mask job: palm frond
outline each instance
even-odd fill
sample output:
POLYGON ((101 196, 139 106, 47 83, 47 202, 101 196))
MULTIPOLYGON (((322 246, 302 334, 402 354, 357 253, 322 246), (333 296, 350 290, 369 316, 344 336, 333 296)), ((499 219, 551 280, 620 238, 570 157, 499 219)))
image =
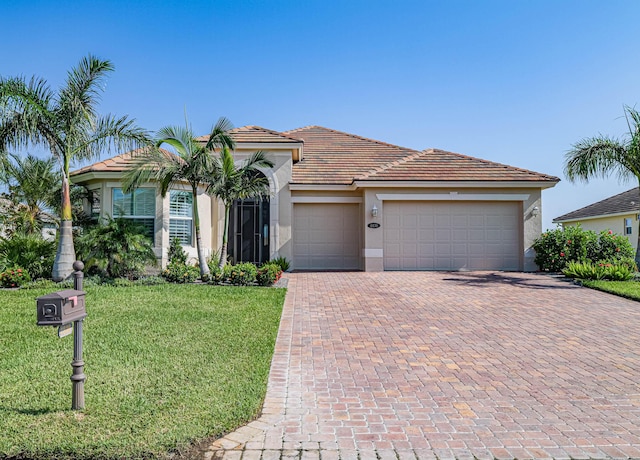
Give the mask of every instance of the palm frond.
POLYGON ((220 117, 212 129, 205 147, 208 150, 213 150, 227 148, 231 150, 235 150, 235 142, 229 132, 233 127, 232 123, 225 117, 220 117))
POLYGON ((622 179, 629 176, 629 172, 622 162, 626 155, 626 146, 618 140, 602 136, 584 139, 571 146, 573 147, 565 155, 565 162, 564 173, 571 182, 580 181, 587 182, 590 178, 597 177, 606 177, 612 173, 616 174, 622 179))
POLYGON ((105 152, 133 150, 150 146, 152 142, 149 132, 137 126, 134 119, 131 119, 125 116, 118 118, 108 115, 97 120, 94 132, 88 132, 80 131, 71 133, 76 137, 70 144, 71 149, 70 154, 73 159, 90 159, 95 158, 105 152))
POLYGON ((92 55, 88 55, 80 60, 77 66, 71 69, 68 73, 67 79, 65 87, 61 89, 59 99, 59 105, 66 113, 68 117, 80 117, 91 123, 97 118, 97 105, 100 99, 101 92, 104 90, 104 81, 109 73, 114 70, 113 64, 107 60, 101 60, 92 55))

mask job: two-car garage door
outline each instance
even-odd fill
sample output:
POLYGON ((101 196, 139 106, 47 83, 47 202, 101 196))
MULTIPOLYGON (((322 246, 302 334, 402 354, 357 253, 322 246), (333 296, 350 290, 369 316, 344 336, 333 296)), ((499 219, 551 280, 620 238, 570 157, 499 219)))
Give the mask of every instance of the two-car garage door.
POLYGON ((521 231, 520 204, 516 202, 488 202, 386 201, 384 205, 384 270, 519 270, 521 249, 520 239, 521 231))

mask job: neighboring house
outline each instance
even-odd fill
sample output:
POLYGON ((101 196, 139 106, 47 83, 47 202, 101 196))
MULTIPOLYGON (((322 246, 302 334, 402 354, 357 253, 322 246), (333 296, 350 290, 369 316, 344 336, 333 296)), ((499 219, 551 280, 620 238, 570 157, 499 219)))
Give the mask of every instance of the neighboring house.
POLYGON ((552 222, 560 224, 564 227, 580 224, 583 229, 598 232, 611 230, 615 233, 626 236, 635 249, 638 241, 638 227, 637 222, 640 211, 640 193, 637 186, 627 191, 555 218, 552 222))
MULTIPOLYGON (((554 186, 560 180, 556 177, 436 149, 417 151, 317 126, 306 127, 285 132, 276 132, 253 125, 231 130, 237 145, 234 155, 238 162, 257 150, 266 150, 276 166, 261 172, 268 178, 271 192, 267 200, 246 200, 235 204, 232 211, 228 252, 234 261, 262 262, 280 256, 289 259, 294 270, 537 270, 531 245, 541 232, 541 190, 554 186)), ((172 191, 163 200, 154 184, 140 188, 132 195, 122 194, 120 180, 131 160, 131 152, 85 167, 72 173, 72 182, 88 187, 98 199, 92 212, 99 215, 121 215, 144 224, 153 238, 158 256, 165 265, 170 239, 178 236, 192 257, 196 256, 191 213, 192 196, 187 186, 172 191)), ((224 213, 222 205, 203 191, 198 192, 202 235, 208 255, 216 251, 221 245, 224 213)))

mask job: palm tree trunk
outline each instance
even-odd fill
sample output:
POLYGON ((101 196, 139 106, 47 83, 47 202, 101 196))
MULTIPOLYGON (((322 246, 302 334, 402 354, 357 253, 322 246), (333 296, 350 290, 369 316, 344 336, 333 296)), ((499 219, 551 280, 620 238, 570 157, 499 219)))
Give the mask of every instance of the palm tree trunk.
POLYGON ((219 268, 222 269, 226 263, 228 242, 228 236, 229 220, 231 205, 225 204, 225 211, 223 232, 223 236, 221 252, 220 257, 219 268))
POLYGON ((210 276, 210 272, 204 252, 202 245, 202 240, 201 236, 200 227, 199 213, 197 201, 197 186, 192 186, 193 196, 193 206, 194 222, 196 238, 196 243, 198 255, 199 264, 200 268, 200 274, 202 281, 208 281, 210 276))
POLYGON ((73 272, 73 265, 76 257, 73 240, 71 210, 70 194, 68 177, 63 173, 62 190, 62 203, 59 242, 54 262, 52 274, 52 279, 57 282, 64 280, 70 277, 73 272))

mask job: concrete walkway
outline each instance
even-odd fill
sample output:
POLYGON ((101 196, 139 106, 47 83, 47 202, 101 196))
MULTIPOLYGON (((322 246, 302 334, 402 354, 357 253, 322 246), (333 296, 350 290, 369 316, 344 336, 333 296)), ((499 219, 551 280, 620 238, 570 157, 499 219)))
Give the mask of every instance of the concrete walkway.
POLYGON ((511 273, 356 272, 291 274, 263 414, 258 420, 213 443, 204 456, 229 460, 314 459, 419 459, 640 458, 640 304, 580 287, 543 275, 511 273))

